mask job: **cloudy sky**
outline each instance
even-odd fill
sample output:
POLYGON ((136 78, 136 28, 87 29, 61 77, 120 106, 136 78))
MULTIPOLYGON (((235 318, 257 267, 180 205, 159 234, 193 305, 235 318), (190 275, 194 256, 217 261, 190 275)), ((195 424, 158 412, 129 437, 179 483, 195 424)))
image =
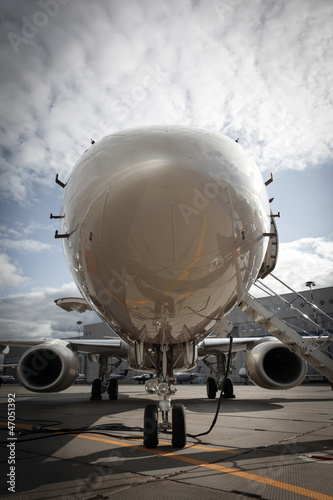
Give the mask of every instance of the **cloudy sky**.
POLYGON ((333 286, 333 233, 332 228, 333 196, 332 39, 333 4, 330 0, 144 0, 1 0, 0 24, 1 194, 0 248, 1 338, 72 336, 78 320, 89 323, 97 320, 91 312, 84 315, 64 313, 52 303, 55 298, 77 294, 63 256, 60 242, 53 237, 58 224, 49 218, 49 213, 58 214, 61 200, 61 188, 54 183, 55 173, 66 182, 71 167, 93 140, 126 128, 151 124, 182 124, 208 128, 239 140, 255 159, 266 180, 273 171, 274 183, 269 186, 269 196, 274 198, 271 209, 282 214, 277 220, 280 237, 279 263, 275 273, 295 289, 304 290, 305 280, 315 280, 317 287, 333 286))

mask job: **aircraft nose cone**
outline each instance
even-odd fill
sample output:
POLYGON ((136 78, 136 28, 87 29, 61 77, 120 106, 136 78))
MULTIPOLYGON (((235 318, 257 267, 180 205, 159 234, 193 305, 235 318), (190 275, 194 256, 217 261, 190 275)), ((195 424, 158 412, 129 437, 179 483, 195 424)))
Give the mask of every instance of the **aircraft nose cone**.
POLYGON ((204 198, 200 196, 201 188, 193 175, 182 166, 160 164, 139 169, 131 176, 130 182, 126 182, 117 189, 112 189, 105 194, 106 202, 102 217, 102 227, 101 242, 115 253, 120 252, 122 258, 131 256, 135 260, 145 264, 153 272, 161 271, 162 267, 185 259, 192 259, 200 253, 206 233, 206 208, 204 198))
MULTIPOLYGON (((157 162, 139 166, 126 177, 108 185, 105 190, 91 206, 85 218, 86 237, 82 239, 91 289, 90 296, 96 296, 96 301, 112 309, 112 318, 117 317, 117 311, 121 310, 123 325, 126 314, 140 322, 140 317, 150 317, 152 321, 158 320, 166 306, 169 318, 174 318, 177 312, 178 330, 182 331, 185 319, 179 314, 184 301, 188 301, 188 311, 202 309, 210 301, 215 311, 218 307, 217 302, 221 294, 217 288, 223 284, 224 274, 228 269, 231 278, 230 265, 232 257, 233 229, 228 202, 225 209, 220 199, 228 195, 217 187, 214 196, 208 197, 208 179, 183 165, 163 162, 157 162)), ((147 321, 142 321, 141 325, 147 325, 147 321)))
POLYGON ((189 287, 183 283, 204 276, 220 265, 222 259, 218 256, 220 244, 227 251, 233 235, 233 231, 227 195, 217 186, 213 196, 207 197, 208 180, 185 166, 163 162, 155 162, 154 164, 144 165, 131 172, 130 178, 124 180, 117 185, 112 185, 103 193, 101 201, 103 208, 97 227, 96 235, 100 251, 99 259, 109 268, 126 269, 126 273, 137 277, 155 287, 162 293, 168 293, 172 290, 183 291, 189 287), (226 209, 221 202, 221 195, 227 199, 226 209), (165 281, 170 281, 168 286, 165 281))
POLYGON ((176 343, 192 340, 232 308, 240 295, 239 288, 244 282, 246 286, 256 275, 262 260, 263 249, 261 239, 266 215, 261 204, 262 192, 254 166, 245 158, 238 145, 226 138, 199 130, 179 127, 170 133, 162 128, 139 130, 107 137, 91 148, 79 161, 65 191, 64 202, 65 223, 69 228, 70 237, 65 244, 65 252, 80 289, 96 311, 121 335, 125 332, 134 340, 149 342, 166 341, 158 337, 159 324, 165 320, 170 326, 169 342, 176 343))

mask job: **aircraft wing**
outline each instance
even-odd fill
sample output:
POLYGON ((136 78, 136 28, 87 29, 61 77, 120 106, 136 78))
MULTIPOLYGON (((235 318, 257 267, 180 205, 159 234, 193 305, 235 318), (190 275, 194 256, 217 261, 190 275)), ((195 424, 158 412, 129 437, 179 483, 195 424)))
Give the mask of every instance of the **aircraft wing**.
MULTIPOLYGON (((26 347, 30 347, 39 346, 46 343, 50 345, 61 343, 74 352, 101 354, 112 356, 122 356, 129 350, 129 344, 119 338, 89 339, 83 339, 82 337, 77 339, 29 340, 0 340, 0 353, 7 354, 9 346, 26 347)), ((208 337, 198 344, 198 351, 199 357, 215 353, 228 352, 230 342, 229 338, 208 337)), ((232 352, 249 351, 259 344, 266 342, 277 342, 276 338, 271 336, 264 336, 260 337, 242 337, 233 338, 232 352)), ((310 341, 314 339, 311 337, 302 337, 310 341)))
MULTIPOLYGON (((73 339, 33 340, 0 340, 0 352, 7 353, 10 346, 25 347, 29 347, 40 346, 46 343, 52 345, 59 343, 65 344, 71 351, 76 352, 96 354, 101 354, 119 357, 125 357, 130 346, 120 338, 90 339, 83 339, 82 337, 77 339, 73 339)), ((207 338, 198 344, 198 352, 199 356, 206 356, 215 352, 228 352, 229 346, 229 338, 216 338, 207 338)), ((275 337, 257 337, 233 338, 233 352, 238 352, 244 350, 250 350, 256 345, 263 342, 276 341, 275 337)))
POLYGON ((58 343, 65 344, 68 348, 74 352, 101 354, 112 356, 118 356, 128 350, 128 345, 120 339, 86 339, 80 338, 78 339, 67 339, 41 340, 0 340, 0 352, 7 353, 6 349, 11 346, 22 347, 29 347, 40 346, 46 343, 49 345, 55 345, 58 343))
MULTIPOLYGON (((266 342, 277 342, 276 337, 272 336, 263 336, 261 337, 239 337, 233 338, 233 342, 232 349, 233 352, 245 351, 249 351, 259 344, 266 342)), ((199 351, 201 350, 225 352, 228 352, 229 348, 230 341, 228 337, 223 338, 213 337, 208 337, 199 343, 198 346, 199 351)), ((328 336, 322 336, 319 338, 308 335, 301 335, 302 339, 309 342, 313 342, 315 340, 316 343, 320 344, 324 343, 328 340, 328 336)))
POLYGON ((32 347, 36 345, 39 345, 45 342, 45 340, 14 340, 0 339, 0 354, 7 354, 7 352, 9 352, 6 348, 12 346, 21 347, 32 347))
MULTIPOLYGON (((198 345, 198 353, 199 357, 204 356, 218 352, 228 352, 229 348, 230 342, 229 338, 221 338, 209 337, 202 341, 198 345)), ((235 352, 244 351, 248 351, 252 349, 257 345, 264 342, 276 342, 276 338, 271 336, 264 336, 262 337, 251 337, 233 338, 232 351, 235 352)))
POLYGON ((120 339, 100 339, 89 340, 91 339, 84 340, 80 338, 76 340, 70 340, 68 347, 75 351, 85 353, 108 354, 111 356, 114 355, 121 350, 125 348, 126 350, 129 345, 120 339))

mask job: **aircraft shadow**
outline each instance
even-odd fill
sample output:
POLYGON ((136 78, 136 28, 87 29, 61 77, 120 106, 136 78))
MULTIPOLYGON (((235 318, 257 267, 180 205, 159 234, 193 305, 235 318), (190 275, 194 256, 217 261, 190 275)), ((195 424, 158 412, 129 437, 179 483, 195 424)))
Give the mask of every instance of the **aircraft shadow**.
MULTIPOLYGON (((38 488, 47 488, 52 485, 55 499, 67 494, 70 486, 75 494, 101 491, 113 484, 126 483, 123 475, 129 473, 148 476, 155 473, 161 476, 183 471, 187 474, 203 474, 207 477, 215 472, 207 470, 199 471, 199 465, 181 462, 166 455, 180 452, 171 446, 159 445, 158 453, 166 456, 157 456, 142 447, 142 421, 136 420, 138 427, 130 427, 130 412, 142 409, 142 420, 145 404, 156 399, 149 399, 122 392, 117 401, 110 401, 105 397, 100 401, 90 401, 88 393, 58 395, 47 398, 43 395, 35 395, 28 399, 17 399, 16 408, 17 425, 22 424, 26 426, 51 426, 61 429, 68 428, 72 429, 91 428, 101 425, 109 438, 102 434, 97 434, 98 438, 105 441, 92 441, 88 439, 77 439, 74 444, 72 435, 61 436, 49 435, 45 432, 29 433, 17 439, 16 446, 16 492, 25 492, 38 488), (123 440, 129 446, 118 446, 116 442, 125 438, 139 439, 136 444, 123 440), (117 427, 123 423, 130 428, 117 434, 117 427), (107 443, 113 439, 114 443, 107 443)), ((325 453, 333 447, 333 441, 322 437, 316 441, 310 439, 293 443, 274 444, 260 447, 247 447, 235 455, 194 448, 200 441, 194 441, 193 449, 188 448, 180 453, 204 463, 217 463, 231 467, 247 467, 249 459, 255 459, 258 469, 276 465, 276 458, 289 456, 300 463, 304 463, 302 455, 313 453, 325 453)), ((257 399, 246 400, 242 399, 222 400, 219 413, 251 413, 277 410, 284 406, 284 401, 293 402, 314 402, 310 398, 296 399, 271 398, 263 400, 257 399)), ((174 397, 174 402, 183 402, 189 412, 201 412, 215 414, 218 401, 205 398, 178 399, 174 397)), ((5 426, 0 435, 0 449, 1 455, 0 466, 1 477, 8 475, 8 450, 6 441, 8 437, 8 430, 5 426)), ((0 422, 7 422, 7 403, 5 398, 0 406, 0 422)), ((0 495, 8 494, 5 480, 0 486, 0 495)), ((287 466, 289 460, 279 461, 279 467, 287 466)), ((323 398, 315 401, 326 401, 330 398, 323 398)), ((159 439, 163 443, 163 433, 159 439)))

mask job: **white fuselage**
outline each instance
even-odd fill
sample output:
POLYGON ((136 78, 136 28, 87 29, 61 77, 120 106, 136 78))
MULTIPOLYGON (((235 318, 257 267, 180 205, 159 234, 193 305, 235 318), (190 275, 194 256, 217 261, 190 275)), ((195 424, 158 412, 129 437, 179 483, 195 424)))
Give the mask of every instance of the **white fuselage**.
POLYGON ((235 141, 210 131, 182 126, 155 126, 130 130, 105 137, 86 151, 77 163, 64 191, 62 231, 70 235, 64 242, 65 254, 78 287, 91 306, 124 340, 142 342, 146 344, 179 344, 185 342, 197 342, 209 334, 217 321, 229 313, 256 279, 266 251, 267 239, 263 234, 269 230, 270 216, 265 185, 255 164, 235 141))

